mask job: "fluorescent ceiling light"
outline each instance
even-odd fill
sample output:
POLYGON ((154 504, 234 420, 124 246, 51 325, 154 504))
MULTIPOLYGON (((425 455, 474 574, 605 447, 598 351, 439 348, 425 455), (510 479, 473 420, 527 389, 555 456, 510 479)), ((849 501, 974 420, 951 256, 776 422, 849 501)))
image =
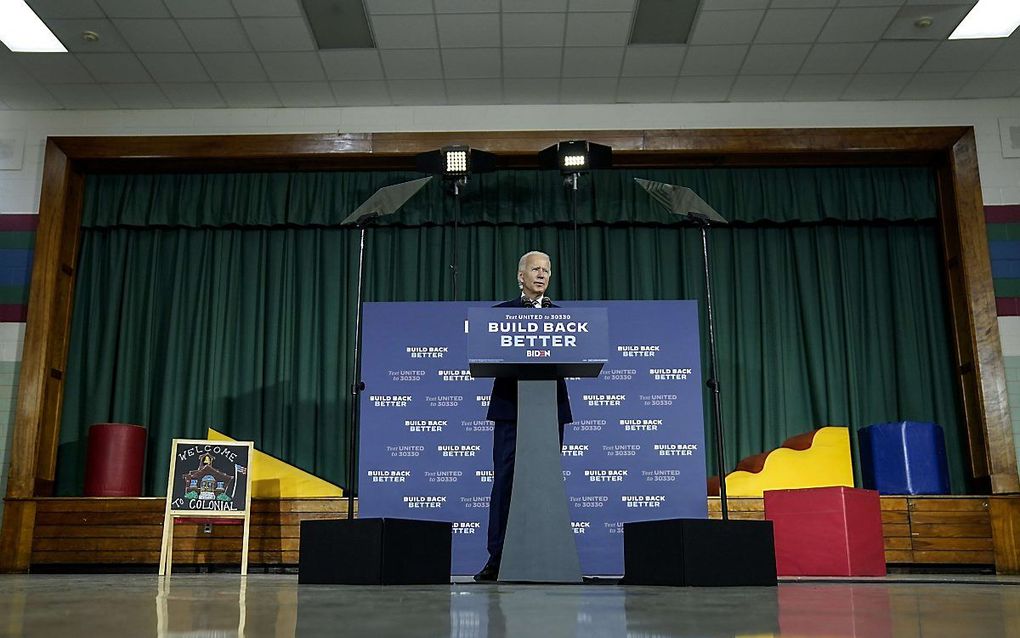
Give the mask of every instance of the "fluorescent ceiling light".
POLYGON ((49 29, 23 0, 0 0, 0 39, 12 52, 67 52, 67 50, 49 29))
POLYGON ((950 40, 960 39, 1002 38, 1009 37, 1020 25, 1020 0, 980 0, 949 37, 950 40))

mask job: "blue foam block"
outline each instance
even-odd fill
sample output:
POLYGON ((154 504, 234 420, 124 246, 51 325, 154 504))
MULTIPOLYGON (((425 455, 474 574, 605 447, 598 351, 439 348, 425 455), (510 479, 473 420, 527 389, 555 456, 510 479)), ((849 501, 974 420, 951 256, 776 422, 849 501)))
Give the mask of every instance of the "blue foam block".
POLYGON ((950 493, 947 459, 942 429, 939 425, 932 423, 902 421, 898 422, 876 424, 861 428, 858 432, 862 477, 865 488, 877 490, 880 494, 900 494, 905 495, 950 493))

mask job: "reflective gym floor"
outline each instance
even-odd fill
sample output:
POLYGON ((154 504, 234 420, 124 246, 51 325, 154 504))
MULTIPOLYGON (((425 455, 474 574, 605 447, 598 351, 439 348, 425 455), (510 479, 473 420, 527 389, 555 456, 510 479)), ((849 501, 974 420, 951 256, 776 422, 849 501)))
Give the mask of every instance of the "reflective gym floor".
POLYGON ((591 637, 742 636, 910 637, 915 636, 977 637, 1020 636, 1020 578, 987 576, 895 576, 867 581, 783 581, 777 588, 670 588, 604 585, 552 586, 456 584, 445 586, 367 587, 298 585, 296 575, 175 574, 167 585, 154 575, 124 574, 120 575, 0 575, 0 635, 89 637, 184 636, 455 636, 591 637))

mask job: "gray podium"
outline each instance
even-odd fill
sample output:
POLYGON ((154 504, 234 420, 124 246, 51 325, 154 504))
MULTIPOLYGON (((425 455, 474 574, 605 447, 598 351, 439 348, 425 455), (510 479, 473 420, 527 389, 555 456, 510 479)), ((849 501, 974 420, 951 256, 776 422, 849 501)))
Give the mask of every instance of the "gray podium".
MULTIPOLYGON (((579 336, 575 348, 550 353, 551 361, 537 362, 526 357, 536 349, 506 347, 494 351, 492 344, 478 344, 481 339, 469 339, 469 363, 472 377, 505 377, 518 379, 518 424, 512 497, 498 580, 502 582, 557 583, 581 583, 582 578, 562 472, 557 403, 557 379, 568 377, 597 377, 606 361, 608 336, 605 308, 568 309, 573 314, 583 318, 592 313, 596 319, 589 324, 592 331, 579 336)), ((563 316, 564 308, 536 310, 523 309, 537 318, 540 326, 542 314, 563 316)), ((469 321, 472 332, 484 325, 472 308, 469 321)), ((522 308, 490 310, 497 312, 510 310, 519 318, 522 308)))

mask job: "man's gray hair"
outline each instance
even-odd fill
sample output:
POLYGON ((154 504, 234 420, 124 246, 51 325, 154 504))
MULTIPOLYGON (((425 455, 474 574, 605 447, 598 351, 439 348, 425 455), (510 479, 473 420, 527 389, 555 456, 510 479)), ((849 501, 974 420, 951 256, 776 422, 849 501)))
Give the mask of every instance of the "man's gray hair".
POLYGON ((530 256, 541 256, 545 258, 551 262, 551 259, 548 254, 540 251, 529 251, 520 257, 518 268, 518 272, 524 272, 526 262, 530 256))

